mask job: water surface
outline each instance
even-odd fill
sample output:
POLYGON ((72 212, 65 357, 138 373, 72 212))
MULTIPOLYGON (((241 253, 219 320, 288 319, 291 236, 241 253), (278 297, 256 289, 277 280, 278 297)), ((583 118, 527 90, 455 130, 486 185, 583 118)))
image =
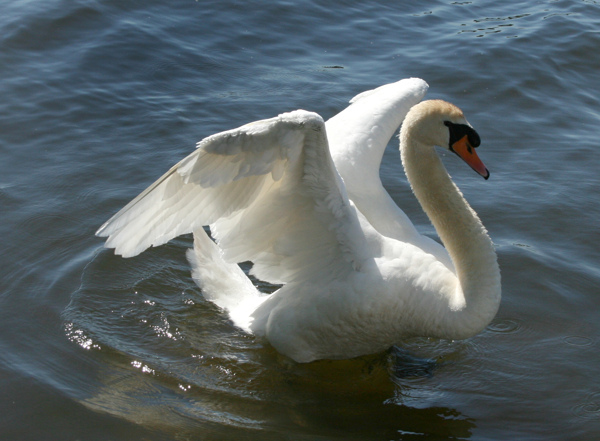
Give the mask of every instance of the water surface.
MULTIPOLYGON (((315 0, 292 2, 55 0, 10 2, 0 15, 0 228, 3 252, 0 257, 0 432, 10 440, 366 439, 595 440, 600 436, 599 323, 600 293, 598 138, 600 110, 599 6, 593 1, 489 2, 330 2, 315 0), (496 319, 481 335, 462 342, 414 339, 389 352, 353 360, 298 365, 277 354, 269 345, 236 329, 215 306, 205 301, 191 279, 185 256, 191 237, 182 237, 133 259, 117 258, 93 235, 98 226, 187 153, 206 135, 298 108, 316 111, 327 118, 341 110, 359 92, 412 75, 430 83, 429 98, 444 98, 459 105, 483 138, 479 154, 491 171, 491 180, 484 181, 452 156, 444 158, 448 169, 488 229, 496 245, 503 278, 503 301, 496 319)), ((396 138, 383 157, 382 178, 390 193, 423 233, 435 234, 411 193, 400 166, 396 138)))

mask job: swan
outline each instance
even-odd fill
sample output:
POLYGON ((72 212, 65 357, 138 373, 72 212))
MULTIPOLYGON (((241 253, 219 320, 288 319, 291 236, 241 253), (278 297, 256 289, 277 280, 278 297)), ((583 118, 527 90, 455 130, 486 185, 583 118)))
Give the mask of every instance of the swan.
POLYGON ((194 246, 187 252, 194 278, 205 298, 227 311, 233 323, 245 331, 266 338, 276 350, 300 363, 321 359, 344 359, 383 351, 409 337, 418 336, 462 340, 483 331, 498 311, 501 294, 500 272, 493 244, 484 226, 451 179, 435 150, 435 145, 455 153, 486 180, 490 174, 475 151, 481 140, 458 107, 441 100, 421 101, 429 86, 422 80, 412 77, 356 95, 349 107, 325 123, 317 113, 297 110, 207 137, 187 156, 106 222, 97 232, 117 254, 129 258, 182 234, 193 232, 194 246), (434 226, 443 245, 420 234, 383 188, 378 172, 385 147, 400 126, 400 157, 413 192, 434 226), (259 292, 237 262, 252 261, 252 274, 259 279, 282 286, 270 295, 259 292), (204 227, 210 226, 211 240, 204 227))

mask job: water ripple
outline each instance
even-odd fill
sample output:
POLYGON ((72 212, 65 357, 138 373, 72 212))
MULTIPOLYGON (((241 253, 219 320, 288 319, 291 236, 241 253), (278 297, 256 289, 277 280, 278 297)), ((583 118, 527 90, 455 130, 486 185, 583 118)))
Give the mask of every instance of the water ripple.
POLYGON ((580 418, 585 420, 589 420, 591 419, 595 420, 600 419, 600 392, 597 392, 590 395, 586 398, 586 401, 575 406, 572 410, 575 415, 580 418))
POLYGON ((511 334, 516 333, 521 331, 523 327, 521 320, 511 319, 502 319, 500 320, 495 320, 488 326, 488 330, 495 333, 504 334, 511 334))
POLYGON ((574 335, 570 336, 564 337, 563 341, 571 346, 582 347, 590 346, 594 344, 594 340, 591 338, 583 336, 574 335))

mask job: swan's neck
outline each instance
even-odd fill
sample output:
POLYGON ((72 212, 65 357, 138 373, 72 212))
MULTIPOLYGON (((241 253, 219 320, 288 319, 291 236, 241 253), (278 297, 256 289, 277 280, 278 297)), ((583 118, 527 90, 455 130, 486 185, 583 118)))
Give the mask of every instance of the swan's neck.
POLYGON ((439 325, 446 337, 463 338, 476 334, 488 324, 496 314, 500 299, 500 275, 495 251, 491 240, 477 215, 464 198, 457 186, 452 181, 433 146, 428 146, 413 140, 408 129, 401 133, 401 154, 407 177, 418 200, 434 226, 440 238, 450 255, 455 267, 458 284, 447 293, 439 297, 444 304, 442 310, 446 312, 439 325))

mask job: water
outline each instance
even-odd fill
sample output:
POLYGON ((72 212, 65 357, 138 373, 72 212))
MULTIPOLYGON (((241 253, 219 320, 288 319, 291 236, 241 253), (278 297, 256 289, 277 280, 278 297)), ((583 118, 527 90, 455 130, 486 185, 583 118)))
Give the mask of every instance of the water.
MULTIPOLYGON (((367 439, 596 440, 600 434, 599 292, 600 278, 597 138, 600 119, 599 5, 593 1, 491 2, 332 2, 309 0, 300 2, 52 0, 9 2, 0 15, 0 218, 0 433, 9 440, 367 439), (444 98, 459 105, 483 138, 480 155, 492 173, 486 182, 452 157, 444 158, 448 168, 496 242, 503 279, 503 301, 496 319, 480 336, 461 342, 415 339, 390 352, 354 360, 297 365, 278 355, 268 344, 240 332, 214 306, 204 301, 191 279, 183 251, 192 244, 186 236, 132 259, 117 258, 93 235, 98 226, 208 135, 299 107, 316 111, 327 118, 340 111, 357 92, 412 75, 426 79, 430 85, 429 98, 444 98)), ((434 232, 411 194, 401 170, 395 139, 383 159, 382 178, 388 190, 424 233, 434 232)))

